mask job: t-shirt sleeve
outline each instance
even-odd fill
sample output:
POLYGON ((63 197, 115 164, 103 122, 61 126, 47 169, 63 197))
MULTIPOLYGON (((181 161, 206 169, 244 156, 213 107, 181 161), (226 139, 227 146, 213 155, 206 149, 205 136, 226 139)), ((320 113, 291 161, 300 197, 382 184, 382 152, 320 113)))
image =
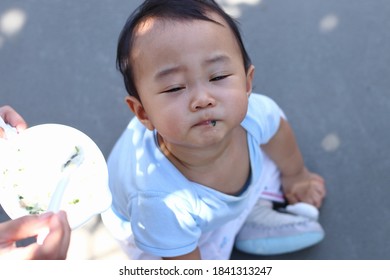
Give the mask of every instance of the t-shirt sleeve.
POLYGON ((171 257, 183 255, 192 252, 197 247, 201 232, 194 217, 191 213, 191 203, 181 196, 174 194, 151 193, 141 194, 132 200, 132 211, 131 219, 132 229, 136 245, 142 250, 151 254, 162 257, 171 257))
POLYGON ((280 124, 280 119, 285 116, 282 111, 278 105, 270 98, 266 96, 256 93, 252 93, 249 98, 248 113, 242 124, 247 130, 250 133, 255 137, 260 144, 265 144, 274 136, 278 129, 280 124))

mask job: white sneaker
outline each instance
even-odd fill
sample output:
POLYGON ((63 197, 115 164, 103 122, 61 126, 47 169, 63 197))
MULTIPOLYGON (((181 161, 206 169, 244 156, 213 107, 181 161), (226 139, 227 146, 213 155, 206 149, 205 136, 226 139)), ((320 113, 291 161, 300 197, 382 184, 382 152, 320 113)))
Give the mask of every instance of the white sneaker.
POLYGON ((238 250, 251 254, 264 255, 269 255, 282 254, 297 251, 314 245, 320 242, 324 238, 325 234, 323 229, 319 223, 314 219, 288 213, 282 213, 277 211, 272 208, 272 202, 260 199, 256 204, 237 236, 235 245, 238 250))

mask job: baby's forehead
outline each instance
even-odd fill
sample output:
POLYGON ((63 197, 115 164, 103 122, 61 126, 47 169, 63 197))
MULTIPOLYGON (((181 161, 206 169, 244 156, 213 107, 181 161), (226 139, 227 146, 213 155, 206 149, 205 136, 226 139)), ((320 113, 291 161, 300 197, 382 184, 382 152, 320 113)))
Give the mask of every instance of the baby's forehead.
POLYGON ((191 47, 195 45, 204 50, 207 49, 211 52, 228 52, 233 51, 236 56, 236 51, 241 52, 239 44, 233 30, 229 24, 223 17, 215 13, 210 13, 204 18, 168 17, 152 16, 146 17, 139 21, 139 24, 134 28, 133 39, 129 51, 129 57, 135 70, 137 63, 145 63, 144 58, 158 53, 165 57, 175 57, 183 52, 196 51, 191 47), (169 54, 173 56, 166 56, 169 54))

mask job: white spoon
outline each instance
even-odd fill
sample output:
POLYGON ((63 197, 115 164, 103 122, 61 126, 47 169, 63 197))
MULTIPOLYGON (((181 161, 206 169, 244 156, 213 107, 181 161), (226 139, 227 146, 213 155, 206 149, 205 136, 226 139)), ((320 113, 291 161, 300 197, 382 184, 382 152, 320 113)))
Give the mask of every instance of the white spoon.
POLYGON ((61 177, 51 198, 47 211, 50 212, 50 211, 55 213, 59 211, 61 205, 62 197, 71 176, 74 172, 80 166, 84 159, 84 156, 82 148, 76 145, 75 151, 67 161, 63 164, 61 177))
MULTIPOLYGON (((63 164, 62 169, 61 177, 50 200, 49 206, 48 207, 47 212, 52 212, 57 213, 60 209, 61 204, 63 195, 67 185, 68 185, 70 178, 75 171, 82 163, 84 159, 84 154, 82 148, 76 145, 75 151, 65 163, 63 164)), ((37 244, 42 245, 45 239, 49 232, 47 228, 38 234, 37 240, 37 244)))

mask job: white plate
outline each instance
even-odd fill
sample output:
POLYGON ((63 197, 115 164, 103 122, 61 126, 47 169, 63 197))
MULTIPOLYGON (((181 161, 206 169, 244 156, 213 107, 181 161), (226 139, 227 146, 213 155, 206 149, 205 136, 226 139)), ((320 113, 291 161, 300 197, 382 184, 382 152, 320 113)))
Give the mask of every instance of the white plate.
POLYGON ((73 173, 65 190, 60 208, 66 211, 71 228, 75 229, 86 222, 91 218, 109 208, 112 199, 108 184, 108 172, 105 159, 97 145, 87 135, 76 129, 68 126, 57 124, 44 124, 29 128, 10 140, 0 140, 0 202, 3 208, 10 218, 14 219, 29 214, 45 212, 58 182, 61 178, 62 166, 74 152, 76 146, 82 148, 84 155, 84 159, 81 164, 73 173))

